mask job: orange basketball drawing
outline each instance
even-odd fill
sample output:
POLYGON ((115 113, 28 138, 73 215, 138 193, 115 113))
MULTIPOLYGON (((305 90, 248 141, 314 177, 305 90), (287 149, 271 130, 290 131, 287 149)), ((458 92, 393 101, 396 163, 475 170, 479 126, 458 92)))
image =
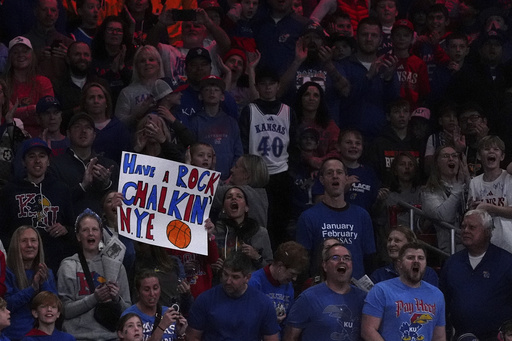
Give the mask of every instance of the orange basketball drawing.
POLYGON ((173 220, 168 224, 167 229, 167 235, 168 239, 172 244, 181 249, 186 248, 190 244, 191 240, 191 231, 190 227, 186 224, 179 220, 173 220))

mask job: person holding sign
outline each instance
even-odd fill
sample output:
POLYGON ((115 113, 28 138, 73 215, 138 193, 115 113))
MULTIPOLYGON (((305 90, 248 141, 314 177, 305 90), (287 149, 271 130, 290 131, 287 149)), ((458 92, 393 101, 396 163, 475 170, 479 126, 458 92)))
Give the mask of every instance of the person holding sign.
POLYGON ((63 329, 80 340, 110 340, 116 338, 115 327, 113 332, 111 326, 106 326, 103 319, 97 318, 99 307, 106 304, 117 304, 118 310, 122 311, 131 305, 128 282, 125 269, 121 262, 111 258, 99 251, 99 244, 102 238, 102 225, 101 218, 89 208, 77 217, 75 226, 76 236, 81 248, 78 253, 63 260, 58 272, 58 290, 64 306, 64 318, 63 329))
POLYGON ((123 312, 123 316, 130 313, 134 313, 138 315, 142 322, 143 340, 148 341, 160 341, 185 340, 185 332, 188 325, 187 321, 184 316, 180 313, 180 308, 178 304, 174 304, 170 307, 160 305, 159 302, 161 291, 160 282, 156 273, 152 270, 143 270, 136 275, 135 284, 139 299, 136 303, 123 312))
POLYGON ((191 296, 190 285, 185 278, 185 274, 181 262, 177 257, 169 255, 166 249, 161 247, 144 243, 137 243, 136 248, 137 249, 135 266, 136 274, 146 269, 154 269, 154 270, 159 281, 160 291, 159 299, 160 303, 166 306, 170 306, 174 303, 179 304, 183 313, 187 313, 193 301, 193 297, 191 296))
POLYGON ((251 259, 254 267, 258 269, 265 266, 271 262, 273 257, 267 230, 259 225, 256 221, 248 217, 249 205, 245 192, 240 187, 233 187, 226 192, 224 199, 224 210, 225 216, 218 220, 216 224, 215 237, 221 255, 225 260, 231 252, 240 250, 251 259))
POLYGON ((136 134, 136 140, 134 150, 139 153, 162 158, 179 162, 184 161, 184 154, 179 150, 178 145, 171 142, 171 134, 163 118, 155 114, 148 114, 141 119, 137 125, 136 134))

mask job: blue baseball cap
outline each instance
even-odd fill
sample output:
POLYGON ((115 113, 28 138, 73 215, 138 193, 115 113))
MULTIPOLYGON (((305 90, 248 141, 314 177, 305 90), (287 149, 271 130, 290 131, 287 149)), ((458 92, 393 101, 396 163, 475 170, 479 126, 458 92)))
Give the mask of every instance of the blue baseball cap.
POLYGON ((50 155, 52 151, 51 150, 48 146, 46 142, 39 138, 33 138, 28 140, 24 141, 22 148, 22 157, 25 158, 26 154, 32 149, 36 148, 40 148, 44 149, 47 154, 50 155))

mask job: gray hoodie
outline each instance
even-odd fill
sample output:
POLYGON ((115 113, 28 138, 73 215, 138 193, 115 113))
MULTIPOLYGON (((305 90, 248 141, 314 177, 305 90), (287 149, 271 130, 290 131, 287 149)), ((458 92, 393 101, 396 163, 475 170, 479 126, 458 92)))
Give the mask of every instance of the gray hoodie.
MULTIPOLYGON (((94 309, 98 301, 94 295, 90 293, 88 285, 77 253, 76 254, 63 260, 58 271, 58 291, 64 307, 64 314, 65 320, 63 326, 63 330, 73 335, 78 341, 83 340, 89 340, 102 341, 116 338, 116 333, 108 330, 98 323, 94 318, 94 309)), ((121 262, 115 260, 99 254, 92 259, 86 260, 94 283, 97 286, 108 281, 116 281, 119 286, 119 294, 122 310, 128 308, 131 304, 128 281, 125 269, 121 262)))

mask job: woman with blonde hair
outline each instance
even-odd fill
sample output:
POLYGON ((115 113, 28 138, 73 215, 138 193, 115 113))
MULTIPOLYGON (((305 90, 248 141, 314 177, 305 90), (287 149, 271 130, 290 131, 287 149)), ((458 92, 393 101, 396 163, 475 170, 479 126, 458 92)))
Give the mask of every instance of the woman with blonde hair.
MULTIPOLYGON (((465 156, 460 154, 451 146, 447 145, 437 149, 435 153, 430 175, 428 180, 421 194, 422 208, 427 215, 437 220, 446 222, 458 228, 463 217, 463 211, 465 207, 467 187, 469 183, 469 172, 465 158, 465 156)), ((449 253, 451 240, 450 231, 434 223, 435 230, 436 229, 438 248, 445 252, 449 253)), ((456 235, 456 251, 461 250, 463 248, 459 235, 456 235)))
POLYGON ((156 48, 150 45, 145 45, 138 49, 134 57, 132 81, 130 85, 124 88, 121 92, 117 101, 115 115, 130 128, 134 128, 139 120, 148 110, 153 103, 151 93, 156 80, 164 76, 163 66, 161 57, 156 48))
POLYGON ((231 169, 231 175, 224 185, 218 186, 214 200, 211 217, 216 217, 222 209, 224 194, 233 186, 238 186, 243 189, 251 203, 251 209, 249 212, 249 216, 257 221, 260 226, 267 227, 267 222, 268 200, 265 188, 269 180, 269 175, 267 166, 263 158, 257 155, 245 154, 239 158, 231 169))
POLYGON ((48 291, 57 293, 53 272, 46 266, 43 247, 42 240, 37 230, 32 227, 27 225, 23 225, 16 229, 13 234, 11 240, 8 253, 6 279, 7 292, 5 296, 11 315, 11 325, 4 330, 4 334, 12 340, 19 340, 33 327, 34 321, 31 311, 31 300, 41 291, 48 291))
POLYGON ((45 96, 54 96, 53 86, 48 78, 37 74, 37 59, 29 39, 20 36, 11 40, 9 44, 9 51, 5 75, 6 80, 11 92, 10 101, 13 103, 19 103, 19 107, 15 111, 14 117, 18 118, 23 122, 24 128, 32 137, 39 136, 41 132, 41 128, 38 122, 36 112, 36 105, 39 99, 45 96))

